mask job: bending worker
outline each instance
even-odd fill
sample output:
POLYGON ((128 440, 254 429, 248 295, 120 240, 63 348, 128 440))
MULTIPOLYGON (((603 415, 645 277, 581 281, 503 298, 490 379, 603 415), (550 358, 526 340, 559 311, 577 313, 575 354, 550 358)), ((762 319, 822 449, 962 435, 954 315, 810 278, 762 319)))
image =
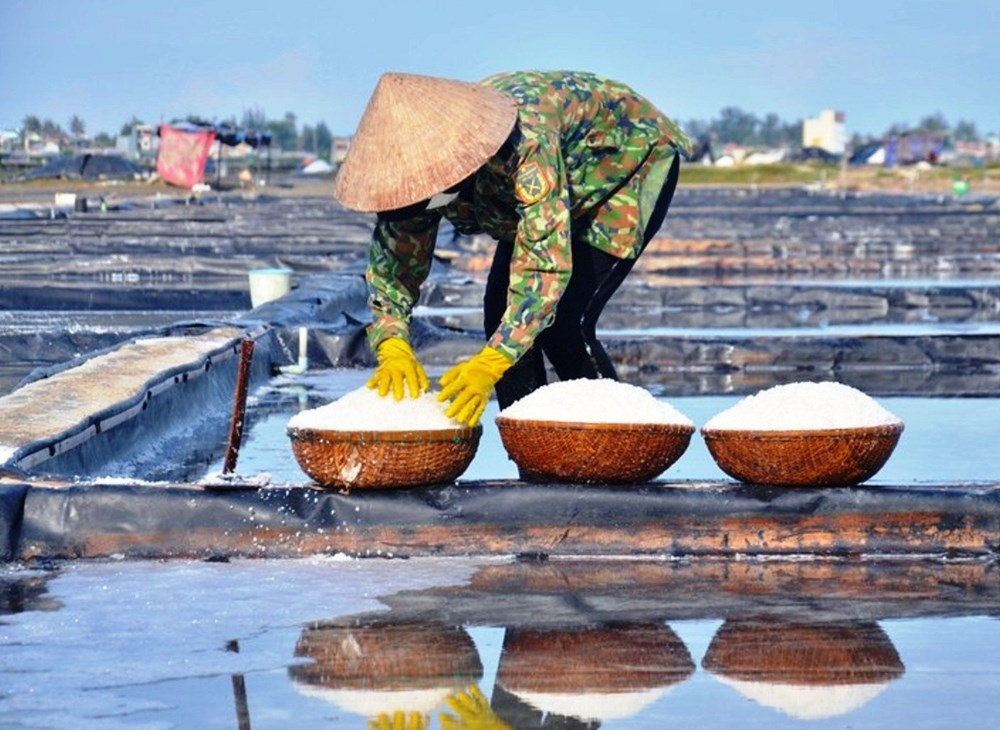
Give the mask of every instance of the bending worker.
POLYGON ((399 73, 384 73, 372 95, 335 184, 336 198, 349 209, 377 213, 366 274, 374 320, 367 333, 379 364, 368 386, 401 400, 407 392, 414 398, 430 388, 427 376, 408 342, 409 319, 430 268, 439 222, 445 216, 461 234, 487 233, 498 241, 484 294, 485 345, 477 355, 454 366, 442 376, 439 400, 450 401, 447 414, 468 425, 477 424, 495 387, 500 410, 547 383, 543 353, 560 379, 616 377, 615 368, 594 334, 598 317, 664 219, 677 183, 681 149, 690 145, 686 136, 671 120, 626 85, 584 72, 518 72, 495 75, 478 84, 399 73))

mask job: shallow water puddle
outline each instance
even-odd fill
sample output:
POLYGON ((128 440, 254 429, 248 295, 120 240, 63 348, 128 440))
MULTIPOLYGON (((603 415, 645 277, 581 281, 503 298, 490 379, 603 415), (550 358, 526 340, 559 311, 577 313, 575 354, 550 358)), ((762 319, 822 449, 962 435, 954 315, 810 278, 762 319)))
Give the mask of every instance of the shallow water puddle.
POLYGON ((637 561, 525 563, 494 559, 347 560, 333 557, 283 561, 76 563, 48 573, 7 570, 0 575, 0 726, 7 728, 363 728, 382 713, 419 712, 437 729, 449 695, 476 686, 492 714, 512 728, 821 727, 993 728, 1000 689, 998 584, 992 570, 980 563, 855 565, 780 562, 695 564, 637 561))

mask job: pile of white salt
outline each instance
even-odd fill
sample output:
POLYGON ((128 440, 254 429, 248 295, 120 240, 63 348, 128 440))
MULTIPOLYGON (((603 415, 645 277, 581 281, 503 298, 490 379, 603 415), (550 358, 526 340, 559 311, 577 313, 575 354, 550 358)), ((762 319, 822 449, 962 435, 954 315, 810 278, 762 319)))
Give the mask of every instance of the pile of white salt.
POLYGON ((300 412, 290 419, 288 426, 292 428, 339 431, 386 431, 451 430, 462 426, 444 414, 448 404, 438 402, 436 393, 426 392, 417 398, 406 397, 398 402, 392 396, 380 397, 376 391, 367 387, 361 387, 323 406, 300 412))
POLYGON ((898 424, 902 421, 865 393, 850 386, 834 382, 799 382, 771 387, 749 396, 711 418, 703 427, 709 430, 813 430, 855 428, 898 424))
POLYGON ((610 379, 578 379, 552 383, 542 387, 517 401, 501 411, 500 415, 511 419, 587 423, 642 424, 660 424, 693 426, 693 422, 671 405, 658 400, 645 389, 610 379))

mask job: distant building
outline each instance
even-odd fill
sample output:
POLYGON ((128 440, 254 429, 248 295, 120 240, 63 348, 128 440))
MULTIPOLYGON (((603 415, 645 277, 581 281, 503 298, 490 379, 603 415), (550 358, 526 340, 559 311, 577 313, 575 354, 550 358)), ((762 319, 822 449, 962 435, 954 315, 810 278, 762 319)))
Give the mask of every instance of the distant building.
POLYGON ((24 151, 33 156, 58 156, 61 152, 61 147, 59 139, 55 137, 46 137, 36 132, 30 132, 24 135, 24 140, 23 147, 24 151))
POLYGON ((802 142, 803 148, 818 148, 835 155, 841 155, 845 153, 847 139, 844 113, 839 111, 823 110, 818 117, 805 119, 803 123, 803 133, 802 142))
POLYGON ((15 130, 0 130, 0 152, 12 152, 17 148, 20 137, 20 133, 15 130))
POLYGON ((344 161, 351 144, 351 138, 340 137, 336 137, 332 140, 331 161, 338 165, 344 161))
POLYGON ((132 158, 154 158, 158 150, 159 140, 156 130, 153 126, 145 124, 136 124, 128 135, 123 135, 118 138, 116 148, 118 152, 132 158))

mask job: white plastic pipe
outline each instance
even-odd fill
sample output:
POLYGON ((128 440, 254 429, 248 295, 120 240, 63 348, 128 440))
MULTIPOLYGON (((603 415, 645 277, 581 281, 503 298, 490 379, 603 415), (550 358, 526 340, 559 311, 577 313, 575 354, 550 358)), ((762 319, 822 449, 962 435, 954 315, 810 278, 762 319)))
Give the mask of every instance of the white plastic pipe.
POLYGON ((279 368, 282 373, 292 375, 304 374, 308 368, 308 359, 307 355, 308 347, 308 331, 307 327, 299 327, 299 351, 297 365, 282 366, 279 368))

